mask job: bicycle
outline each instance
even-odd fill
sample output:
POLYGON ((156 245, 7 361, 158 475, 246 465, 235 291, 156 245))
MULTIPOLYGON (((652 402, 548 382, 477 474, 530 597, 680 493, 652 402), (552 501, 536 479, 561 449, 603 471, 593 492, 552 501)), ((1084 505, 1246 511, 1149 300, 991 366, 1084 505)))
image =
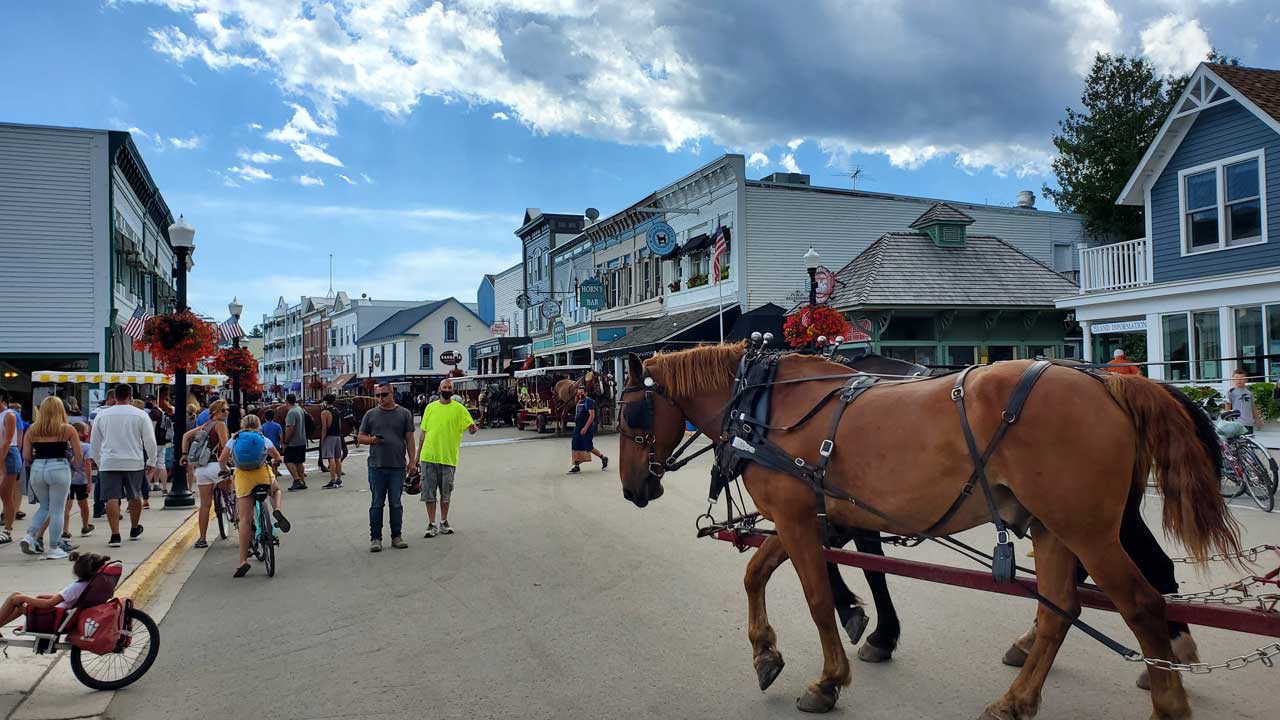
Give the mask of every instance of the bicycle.
MULTIPOLYGON (((1265 512, 1273 512, 1280 469, 1268 450, 1250 435, 1243 433, 1231 436, 1225 435, 1222 426, 1218 426, 1219 436, 1223 451, 1223 476, 1221 482, 1221 495, 1232 500, 1247 492, 1255 503, 1265 512)), ((1221 420, 1232 421, 1239 418, 1239 411, 1229 411, 1221 415, 1221 420)))
MULTIPOLYGON (((224 540, 228 538, 228 527, 238 530, 238 522, 236 500, 233 492, 226 487, 225 481, 214 485, 213 496, 213 506, 217 517, 219 536, 224 540)), ((227 472, 223 477, 230 477, 231 473, 227 472)))
POLYGON ((266 484, 258 484, 253 489, 254 507, 252 517, 254 523, 250 543, 250 552, 252 556, 264 563, 268 577, 273 577, 276 569, 275 547, 280 543, 273 527, 272 517, 267 500, 271 494, 271 486, 266 484))

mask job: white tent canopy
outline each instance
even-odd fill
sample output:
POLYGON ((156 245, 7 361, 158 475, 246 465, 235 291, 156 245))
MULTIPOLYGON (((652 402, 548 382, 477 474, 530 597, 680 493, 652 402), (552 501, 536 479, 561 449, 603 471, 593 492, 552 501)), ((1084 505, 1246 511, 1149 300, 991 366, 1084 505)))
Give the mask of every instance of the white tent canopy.
MULTIPOLYGON (((93 384, 105 383, 110 384, 161 384, 170 385, 174 383, 174 376, 153 372, 105 372, 42 370, 32 372, 32 382, 45 383, 70 384, 88 383, 93 384)), ((186 379, 189 386, 219 387, 227 384, 228 376, 219 374, 189 374, 186 379)))
POLYGON ((566 365, 562 366, 539 367, 526 370, 515 370, 514 377, 519 378, 534 377, 557 373, 567 373, 579 371, 587 371, 592 369, 592 365, 566 365))
POLYGON ((455 388, 463 386, 476 385, 490 381, 509 378, 510 375, 499 373, 494 374, 486 374, 455 377, 451 378, 454 384, 455 388))

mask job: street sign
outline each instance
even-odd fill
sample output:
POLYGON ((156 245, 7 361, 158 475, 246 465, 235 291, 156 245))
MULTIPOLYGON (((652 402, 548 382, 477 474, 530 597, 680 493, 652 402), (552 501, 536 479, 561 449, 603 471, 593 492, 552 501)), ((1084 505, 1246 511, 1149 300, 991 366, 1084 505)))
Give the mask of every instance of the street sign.
POLYGON ((834 293, 836 286, 836 282, 835 273, 825 267, 821 266, 817 268, 815 275, 816 295, 816 300, 820 303, 826 302, 834 293))
POLYGON ((560 302, 552 299, 548 299, 541 304, 540 309, 540 313, 544 319, 550 320, 560 316, 561 312, 560 302))
POLYGON ((455 351, 447 350, 440 354, 439 359, 443 364, 457 366, 463 361, 461 354, 455 351))
POLYGON ((597 279, 590 278, 579 283, 578 290, 578 301, 580 306, 586 309, 595 311, 605 309, 607 305, 604 283, 597 279))
POLYGON ((500 320, 493 323, 489 328, 491 333, 498 336, 506 336, 509 332, 509 324, 504 320, 500 320))
POLYGON ((552 332, 553 346, 563 346, 566 342, 566 329, 564 323, 558 319, 552 324, 552 332))
POLYGON ((672 254, 676 248, 676 233, 667 223, 659 221, 652 224, 648 230, 646 239, 648 249, 656 255, 662 257, 666 257, 672 254))

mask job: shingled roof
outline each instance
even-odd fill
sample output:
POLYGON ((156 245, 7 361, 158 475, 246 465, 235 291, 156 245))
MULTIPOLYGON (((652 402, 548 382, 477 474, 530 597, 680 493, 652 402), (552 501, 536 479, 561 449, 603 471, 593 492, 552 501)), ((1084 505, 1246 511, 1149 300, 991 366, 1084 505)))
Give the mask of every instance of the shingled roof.
POLYGON ((1267 69, 1219 64, 1209 64, 1209 69, 1228 83, 1274 119, 1280 122, 1280 71, 1267 69))
POLYGON ((446 303, 448 299, 423 304, 400 310, 358 339, 358 342, 365 342, 403 336, 416 324, 433 313, 446 303))
POLYGON ((956 308, 963 307, 1053 307, 1055 299, 1077 293, 1078 287, 1062 275, 996 237, 969 235, 963 247, 939 247, 926 233, 887 233, 837 273, 837 291, 830 301, 831 306, 842 309, 862 306, 891 307, 923 306, 956 308))
POLYGON ((946 203, 940 202, 934 204, 924 213, 908 226, 915 229, 939 223, 961 224, 968 225, 975 223, 973 218, 946 203))

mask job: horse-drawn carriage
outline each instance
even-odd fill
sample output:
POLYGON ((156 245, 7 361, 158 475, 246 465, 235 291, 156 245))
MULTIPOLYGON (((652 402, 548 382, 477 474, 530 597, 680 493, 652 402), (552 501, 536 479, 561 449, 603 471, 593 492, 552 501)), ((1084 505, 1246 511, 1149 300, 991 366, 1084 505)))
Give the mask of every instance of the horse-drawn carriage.
POLYGON ((579 388, 585 388, 589 397, 596 401, 601 426, 607 425, 613 416, 613 401, 602 376, 587 365, 566 365, 517 370, 515 375, 521 408, 516 424, 519 429, 524 429, 526 425, 532 425, 538 433, 546 432, 552 424, 558 437, 571 426, 576 405, 576 394, 579 388))
POLYGON ((496 427, 504 424, 515 425, 517 421, 516 416, 520 408, 517 402, 510 375, 501 373, 454 377, 452 380, 457 398, 461 400, 480 427, 496 427))

